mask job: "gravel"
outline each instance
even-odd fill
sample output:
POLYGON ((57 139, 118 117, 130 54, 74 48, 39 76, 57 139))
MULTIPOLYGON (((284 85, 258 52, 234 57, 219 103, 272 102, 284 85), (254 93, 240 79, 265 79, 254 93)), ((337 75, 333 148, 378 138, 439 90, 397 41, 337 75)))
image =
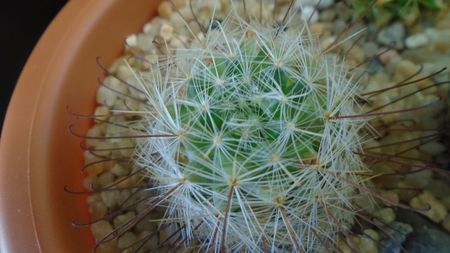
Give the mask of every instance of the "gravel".
MULTIPOLYGON (((365 88, 370 91, 380 89, 402 81, 415 74, 424 65, 424 71, 414 78, 424 77, 450 64, 450 11, 431 22, 406 25, 400 22, 395 22, 383 28, 375 34, 362 34, 363 38, 354 43, 349 41, 341 45, 342 52, 346 52, 349 65, 357 67, 365 62, 369 75, 364 77, 365 88), (394 48, 386 52, 393 42, 394 48)), ((138 84, 134 77, 134 72, 145 72, 150 65, 158 62, 158 57, 164 50, 154 42, 166 43, 172 48, 183 48, 195 44, 190 31, 185 27, 171 3, 163 2, 158 9, 159 17, 155 18, 144 25, 142 33, 129 35, 125 40, 125 53, 108 70, 117 77, 107 76, 97 93, 97 107, 94 113, 98 120, 86 135, 99 137, 132 135, 134 132, 119 126, 125 123, 132 126, 135 115, 120 115, 125 111, 139 111, 145 106, 142 101, 145 97, 136 88, 138 84), (109 124, 104 121, 114 122, 109 124)), ((85 144, 90 150, 85 151, 85 164, 92 164, 85 169, 87 176, 84 181, 84 186, 89 189, 100 189, 117 187, 123 190, 105 191, 89 196, 87 201, 93 218, 100 218, 117 210, 121 210, 115 218, 102 220, 92 225, 91 229, 95 238, 100 239, 121 224, 134 218, 137 213, 146 207, 145 203, 125 209, 121 207, 128 203, 135 203, 149 195, 147 192, 129 187, 148 184, 148 180, 142 170, 127 160, 133 155, 134 139, 88 139, 85 144), (111 161, 98 163, 109 156, 111 161)), ((395 189, 380 192, 384 199, 390 200, 384 204, 403 202, 419 209, 429 204, 432 208, 426 213, 427 217, 450 231, 450 217, 447 212, 450 207, 450 200, 426 190, 428 185, 432 184, 434 176, 429 169, 403 176, 386 178, 381 182, 376 181, 377 186, 395 189), (395 190, 402 187, 420 189, 415 191, 395 190)), ((318 1, 309 0, 302 3, 301 18, 305 20, 313 14, 311 31, 321 37, 321 48, 328 48, 346 27, 351 16, 351 11, 341 2, 330 0, 321 0, 318 11, 313 10, 318 1)), ((154 221, 163 216, 163 210, 158 209, 123 235, 100 247, 97 252, 115 252, 126 249, 133 242, 146 237, 156 229, 159 224, 154 221)), ((450 80, 450 71, 446 70, 440 75, 432 79, 386 92, 383 96, 376 96, 371 99, 371 106, 382 105, 439 80, 450 80)), ((448 94, 448 85, 425 90, 394 104, 386 109, 393 110, 417 106, 433 100, 437 94, 448 94)), ((447 153, 449 148, 436 139, 402 154, 415 159, 430 159, 434 156, 447 153)), ((381 138, 367 144, 368 146, 387 145, 393 142, 422 137, 430 132, 399 132, 392 134, 380 131, 381 138)), ((368 240, 366 234, 358 234, 354 239, 361 252, 395 252, 400 249, 390 241, 380 241, 385 247, 377 250, 373 240, 368 240)), ((405 239, 405 235, 411 232, 408 225, 396 222, 395 209, 382 206, 376 213, 381 219, 396 226, 406 227, 405 232, 397 237, 401 242, 405 239)), ((434 108, 415 120, 416 127, 431 126, 438 127, 442 122, 438 120, 442 108, 434 108)), ((374 125, 391 124, 400 128, 409 126, 401 121, 412 115, 406 113, 401 115, 393 114, 376 121, 374 125)), ((198 11, 198 20, 207 20, 215 1, 193 1, 193 8, 198 11)), ((377 173, 405 171, 413 168, 406 168, 390 163, 379 163, 372 169, 377 173)), ((174 4, 185 18, 189 19, 193 18, 186 0, 173 0, 174 4)), ((167 233, 161 231, 157 238, 153 237, 145 243, 140 252, 145 252, 156 247, 167 233)), ((227 1, 219 1, 223 4, 218 6, 217 20, 221 20, 230 6, 227 1)), ((263 16, 270 16, 274 11, 273 0, 266 1, 263 16)), ((376 149, 374 152, 395 152, 409 145, 390 147, 376 149)), ((202 39, 201 28, 192 21, 190 26, 194 34, 202 39)), ((247 6, 258 6, 259 0, 246 0, 247 6)), ((259 8, 248 7, 249 11, 259 18, 259 8)), ((285 9, 289 1, 279 1, 278 9, 285 9)), ((339 240, 340 249, 349 248, 345 241, 339 240)), ((380 236, 382 232, 373 230, 370 234, 380 236)), ((277 16, 280 21, 284 14, 280 11, 277 16)), ((161 247, 158 252, 167 252, 167 248, 161 247)))

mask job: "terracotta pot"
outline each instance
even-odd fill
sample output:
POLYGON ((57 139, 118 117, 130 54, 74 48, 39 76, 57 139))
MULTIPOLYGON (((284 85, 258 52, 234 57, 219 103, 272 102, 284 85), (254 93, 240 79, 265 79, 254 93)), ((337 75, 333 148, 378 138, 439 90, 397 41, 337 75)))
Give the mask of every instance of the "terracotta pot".
MULTIPOLYGON (((67 130, 70 123, 76 120, 66 112, 66 106, 75 112, 92 113, 95 103, 95 93, 98 86, 95 78, 102 75, 95 62, 96 56, 102 56, 102 60, 106 66, 122 52, 124 38, 128 34, 139 31, 143 24, 155 14, 156 7, 160 1, 156 0, 78 0, 69 2, 51 24, 37 45, 23 70, 9 107, 3 130, 0 149, 0 252, 11 253, 57 252, 72 253, 89 252, 94 242, 89 229, 74 229, 71 224, 71 220, 88 221, 88 208, 85 203, 85 196, 67 194, 64 190, 64 185, 80 190, 83 176, 80 170, 83 163, 82 152, 79 146, 80 140, 70 135, 67 130)), ((80 121, 77 125, 77 131, 87 130, 88 123, 80 121)))

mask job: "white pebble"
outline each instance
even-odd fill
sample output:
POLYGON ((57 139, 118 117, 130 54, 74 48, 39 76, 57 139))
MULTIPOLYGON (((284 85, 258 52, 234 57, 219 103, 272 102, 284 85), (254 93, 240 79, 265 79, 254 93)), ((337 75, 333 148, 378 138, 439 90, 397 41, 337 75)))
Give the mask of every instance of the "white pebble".
POLYGON ((154 27, 152 23, 153 22, 148 22, 144 25, 143 30, 143 32, 147 34, 152 34, 154 27))
POLYGON ((126 41, 125 39, 127 45, 131 47, 133 47, 137 45, 137 36, 135 34, 131 34, 133 35, 128 35, 130 36, 126 37, 126 41))
POLYGON ((167 24, 163 24, 161 27, 159 34, 164 40, 168 41, 172 38, 173 34, 173 27, 167 24))
POLYGON ((153 40, 153 36, 149 35, 150 34, 146 34, 142 33, 144 34, 139 34, 137 37, 137 44, 140 49, 144 51, 149 51, 154 47, 153 40))
POLYGON ((115 100, 117 99, 117 95, 111 90, 107 88, 104 86, 100 86, 96 95, 97 103, 100 104, 102 104, 111 107, 115 104, 115 100))
POLYGON ((407 37, 405 42, 407 47, 410 48, 417 48, 422 46, 428 43, 428 38, 425 34, 421 33, 417 33, 419 34, 410 35, 412 36, 407 37))

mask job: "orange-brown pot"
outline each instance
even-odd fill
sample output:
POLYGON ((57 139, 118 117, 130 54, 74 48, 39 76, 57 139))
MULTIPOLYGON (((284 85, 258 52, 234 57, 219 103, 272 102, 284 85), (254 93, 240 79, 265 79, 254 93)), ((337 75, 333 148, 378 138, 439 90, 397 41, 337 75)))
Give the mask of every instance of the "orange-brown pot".
MULTIPOLYGON (((0 253, 33 253, 37 252, 52 253, 78 253, 89 252, 94 242, 88 229, 76 229, 71 226, 71 220, 88 220, 88 209, 85 203, 85 198, 68 194, 63 190, 65 185, 80 188, 83 176, 80 170, 83 163, 82 152, 79 147, 80 140, 68 134, 67 126, 76 119, 66 113, 66 106, 77 112, 91 113, 95 105, 96 79, 101 73, 95 63, 96 56, 102 56, 103 64, 109 64, 121 53, 125 36, 140 29, 144 23, 154 15, 159 0, 75 0, 69 2, 58 15, 41 38, 24 68, 9 106, 3 129, 0 150, 0 253)), ((77 126, 78 130, 87 130, 88 122, 80 122, 77 126)))

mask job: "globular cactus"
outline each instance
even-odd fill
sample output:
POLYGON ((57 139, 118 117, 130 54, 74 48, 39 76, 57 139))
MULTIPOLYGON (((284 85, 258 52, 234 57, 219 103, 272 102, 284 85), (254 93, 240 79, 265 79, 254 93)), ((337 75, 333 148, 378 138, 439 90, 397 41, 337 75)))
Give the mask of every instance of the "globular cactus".
POLYGON ((149 105, 143 123, 149 137, 138 142, 137 162, 146 169, 159 194, 152 199, 152 203, 165 203, 166 212, 160 224, 169 226, 172 231, 181 230, 186 244, 198 242, 203 249, 218 252, 224 251, 231 252, 315 252, 324 247, 335 247, 337 234, 349 230, 354 221, 357 208, 354 204, 357 198, 371 199, 363 189, 367 170, 356 151, 361 150, 363 139, 360 130, 368 125, 364 117, 339 117, 343 115, 357 115, 360 111, 356 102, 358 83, 343 60, 320 47, 306 25, 298 29, 283 30, 285 24, 274 28, 247 21, 236 14, 231 14, 223 23, 214 23, 216 30, 210 30, 198 48, 179 50, 169 55, 166 61, 138 78, 149 105))

